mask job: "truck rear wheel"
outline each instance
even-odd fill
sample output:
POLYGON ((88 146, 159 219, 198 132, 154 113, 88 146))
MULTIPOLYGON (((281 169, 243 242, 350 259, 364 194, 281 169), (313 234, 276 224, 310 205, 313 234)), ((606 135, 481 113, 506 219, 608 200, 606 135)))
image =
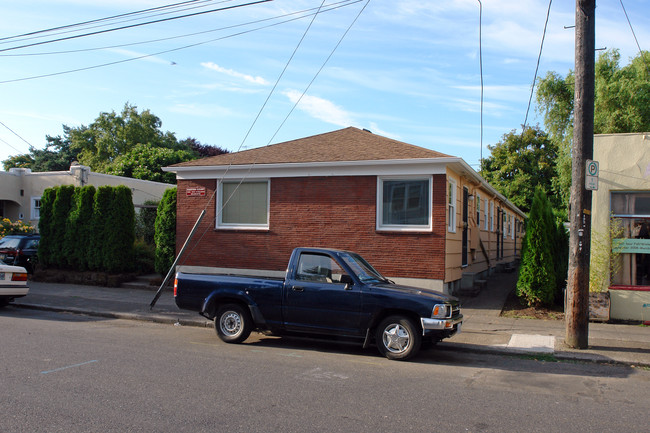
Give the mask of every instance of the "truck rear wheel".
POLYGON ((418 353, 422 340, 417 328, 411 319, 404 316, 390 316, 383 320, 376 329, 375 337, 377 346, 381 354, 389 359, 398 360, 405 360, 414 356, 418 353))
POLYGON ((215 317, 215 329, 220 339, 227 343, 240 343, 246 340, 252 331, 252 319, 249 313, 242 306, 235 304, 226 304, 219 308, 215 317))

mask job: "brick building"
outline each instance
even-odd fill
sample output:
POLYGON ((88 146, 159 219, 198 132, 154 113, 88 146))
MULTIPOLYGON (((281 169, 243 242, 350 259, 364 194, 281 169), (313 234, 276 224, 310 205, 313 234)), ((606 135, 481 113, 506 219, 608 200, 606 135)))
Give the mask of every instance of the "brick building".
POLYGON ((462 159, 373 134, 368 131, 350 127, 344 129, 264 147, 177 164, 165 169, 176 173, 178 185, 177 218, 177 246, 183 244, 201 211, 206 210, 206 216, 180 263, 184 266, 199 267, 201 271, 235 271, 255 274, 254 270, 272 271, 279 275, 285 268, 291 252, 297 246, 338 248, 358 252, 386 276, 399 282, 454 293, 462 286, 470 286, 498 267, 512 264, 519 256, 524 214, 489 185, 462 159))

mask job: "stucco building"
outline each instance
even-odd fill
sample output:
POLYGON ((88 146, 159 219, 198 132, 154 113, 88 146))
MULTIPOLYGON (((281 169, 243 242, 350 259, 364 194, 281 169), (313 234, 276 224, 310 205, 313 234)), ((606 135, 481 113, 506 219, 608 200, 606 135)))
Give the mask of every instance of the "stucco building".
POLYGON ((256 270, 272 271, 282 275, 293 248, 301 246, 338 248, 359 252, 386 276, 399 282, 455 294, 462 286, 472 286, 480 282, 490 271, 513 264, 519 257, 525 215, 492 187, 462 159, 380 136, 354 127, 259 148, 182 163, 165 168, 177 175, 177 247, 183 244, 201 211, 206 209, 207 215, 187 254, 181 260, 181 265, 196 267, 203 271, 252 272, 256 270))
POLYGON ((0 216, 14 220, 20 220, 28 222, 37 227, 39 218, 40 201, 43 191, 48 188, 64 185, 84 186, 91 185, 97 187, 106 185, 110 186, 125 185, 132 189, 134 206, 138 207, 148 200, 160 200, 165 190, 175 186, 169 184, 129 178, 92 172, 89 167, 80 165, 72 165, 69 171, 45 172, 33 172, 29 169, 21 168, 13 168, 6 172, 0 172, 0 216))

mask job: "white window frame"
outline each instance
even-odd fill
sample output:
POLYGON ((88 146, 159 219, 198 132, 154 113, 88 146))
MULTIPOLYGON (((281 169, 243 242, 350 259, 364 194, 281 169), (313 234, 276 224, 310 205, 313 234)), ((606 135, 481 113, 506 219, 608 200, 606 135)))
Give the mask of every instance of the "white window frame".
POLYGON ((448 231, 452 233, 456 233, 457 215, 457 184, 456 180, 452 178, 448 178, 447 199, 447 207, 448 231))
POLYGON ((30 211, 31 215, 30 215, 32 220, 36 220, 40 219, 40 209, 41 205, 40 200, 41 200, 41 196, 32 196, 30 200, 30 211), (38 201, 38 206, 36 206, 36 205, 38 201))
POLYGON ((432 205, 432 193, 433 187, 432 176, 422 175, 424 176, 377 176, 377 186, 376 207, 377 211, 376 218, 376 229, 379 231, 401 231, 405 232, 420 231, 432 231, 432 216, 433 212, 432 205), (428 209, 428 220, 427 224, 420 225, 406 224, 383 224, 383 210, 384 206, 383 199, 383 193, 384 181, 397 181, 428 181, 428 187, 427 201, 428 209))
POLYGON ((243 181, 234 179, 229 179, 227 180, 218 180, 217 193, 218 198, 216 204, 216 211, 215 226, 217 229, 236 230, 269 230, 270 208, 270 179, 247 179, 243 181), (223 198, 224 200, 223 187, 223 183, 241 183, 257 183, 266 182, 267 186, 267 196, 266 219, 266 223, 262 224, 242 223, 223 223, 222 219, 223 215, 223 198))
POLYGON ((488 198, 484 199, 484 229, 486 232, 489 228, 488 221, 488 198))
POLYGON ((490 231, 493 232, 495 231, 494 226, 494 221, 495 217, 494 212, 494 203, 492 200, 490 203, 490 231))
POLYGON ((508 220, 508 215, 506 211, 504 210, 502 214, 502 235, 503 239, 507 239, 508 232, 508 228, 507 224, 508 220))

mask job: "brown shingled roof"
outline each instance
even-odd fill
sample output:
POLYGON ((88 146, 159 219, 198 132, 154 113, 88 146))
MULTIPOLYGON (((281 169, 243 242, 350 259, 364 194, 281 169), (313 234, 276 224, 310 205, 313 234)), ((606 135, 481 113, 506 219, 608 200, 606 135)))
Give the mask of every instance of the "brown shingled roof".
POLYGON ((335 131, 234 153, 224 154, 176 164, 171 167, 188 167, 258 164, 305 163, 318 162, 351 161, 389 160, 431 158, 448 157, 448 155, 395 140, 353 127, 349 127, 335 131))

